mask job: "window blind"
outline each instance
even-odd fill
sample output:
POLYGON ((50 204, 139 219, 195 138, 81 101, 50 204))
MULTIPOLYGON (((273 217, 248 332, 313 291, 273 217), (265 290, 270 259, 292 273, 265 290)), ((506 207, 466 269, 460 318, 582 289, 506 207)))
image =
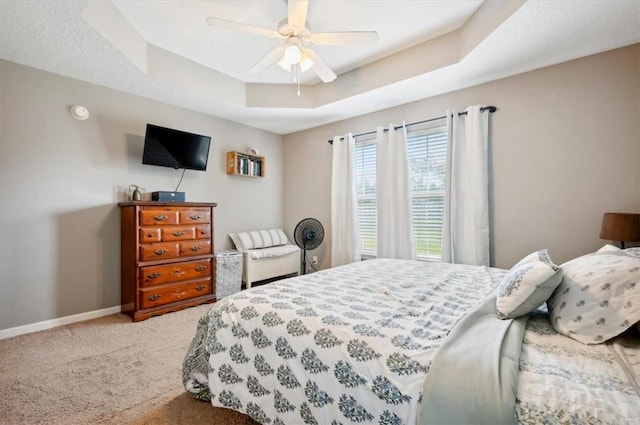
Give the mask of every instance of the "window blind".
POLYGON ((438 129, 409 131, 407 143, 409 163, 409 172, 412 206, 412 214, 417 257, 422 259, 441 260, 444 216, 444 197, 447 135, 446 128, 436 128, 438 129))
POLYGON ((376 147, 375 138, 368 137, 368 138, 356 142, 355 149, 355 162, 356 184, 358 200, 358 211, 359 231, 361 247, 361 253, 364 255, 375 255, 377 246, 377 214, 376 191, 376 147))

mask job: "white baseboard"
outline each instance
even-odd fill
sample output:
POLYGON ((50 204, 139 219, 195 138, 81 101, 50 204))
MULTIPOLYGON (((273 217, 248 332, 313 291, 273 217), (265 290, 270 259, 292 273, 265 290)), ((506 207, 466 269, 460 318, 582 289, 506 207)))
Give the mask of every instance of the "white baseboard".
POLYGON ((16 336, 30 333, 49 329, 77 322, 98 318, 121 312, 121 306, 116 306, 99 310, 53 319, 31 324, 0 330, 0 339, 4 339, 16 336))

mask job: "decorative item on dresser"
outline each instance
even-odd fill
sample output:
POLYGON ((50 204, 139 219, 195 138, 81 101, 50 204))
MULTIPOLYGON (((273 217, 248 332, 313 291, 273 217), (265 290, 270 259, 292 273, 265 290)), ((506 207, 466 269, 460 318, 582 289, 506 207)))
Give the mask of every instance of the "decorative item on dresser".
POLYGON ((214 227, 213 223, 215 203, 196 203, 190 202, 180 203, 143 201, 119 202, 121 213, 121 296, 122 312, 132 317, 134 321, 144 320, 154 315, 162 314, 205 303, 216 302, 215 285, 214 227))
POLYGON ((620 241, 621 248, 625 249, 624 242, 636 242, 640 241, 640 214, 634 213, 604 213, 602 223, 600 235, 600 239, 615 241, 620 241))

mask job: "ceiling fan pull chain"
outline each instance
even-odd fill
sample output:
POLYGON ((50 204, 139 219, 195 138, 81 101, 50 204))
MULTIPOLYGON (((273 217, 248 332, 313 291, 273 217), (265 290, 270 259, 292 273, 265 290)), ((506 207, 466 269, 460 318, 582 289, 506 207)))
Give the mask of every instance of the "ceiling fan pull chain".
POLYGON ((300 64, 296 64, 296 68, 294 72, 297 73, 297 95, 299 96, 301 95, 300 90, 301 69, 301 68, 300 64))

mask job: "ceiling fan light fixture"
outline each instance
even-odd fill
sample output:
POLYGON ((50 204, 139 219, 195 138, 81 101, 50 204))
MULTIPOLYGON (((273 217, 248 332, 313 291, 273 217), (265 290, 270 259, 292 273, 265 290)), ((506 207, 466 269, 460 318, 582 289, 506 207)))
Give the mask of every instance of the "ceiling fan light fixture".
POLYGON ((291 66, 292 64, 288 62, 286 56, 283 55, 282 57, 277 63, 282 69, 288 72, 292 71, 291 70, 291 66))
POLYGON ((300 62, 300 67, 302 72, 304 72, 312 68, 314 64, 314 61, 310 58, 304 53, 303 52, 300 62))
POLYGON ((284 57, 288 63, 292 65, 295 64, 299 63, 302 57, 302 52, 300 48, 295 44, 291 44, 286 48, 284 53, 284 57))
POLYGON ((286 48, 282 57, 277 63, 284 71, 291 72, 292 66, 299 65, 302 72, 309 70, 314 65, 314 61, 302 49, 297 41, 291 40, 286 48))

